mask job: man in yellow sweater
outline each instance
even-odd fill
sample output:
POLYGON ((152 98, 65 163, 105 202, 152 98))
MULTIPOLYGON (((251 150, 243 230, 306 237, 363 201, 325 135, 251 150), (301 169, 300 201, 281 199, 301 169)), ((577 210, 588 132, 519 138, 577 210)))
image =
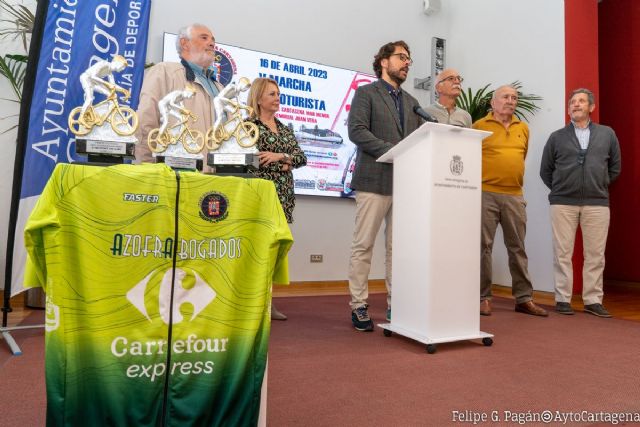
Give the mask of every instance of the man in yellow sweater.
POLYGON ((532 297, 533 288, 528 271, 528 259, 525 251, 526 217, 526 205, 522 189, 528 144, 529 130, 527 124, 516 118, 514 114, 518 99, 517 90, 511 86, 502 86, 495 90, 491 102, 492 111, 483 118, 473 124, 473 128, 493 132, 491 136, 484 139, 482 144, 482 221, 481 244, 481 296, 480 315, 491 315, 492 255, 493 244, 498 223, 502 226, 504 242, 508 252, 510 273, 512 277, 512 293, 516 302, 515 311, 538 316, 548 316, 547 311, 534 304, 532 297))

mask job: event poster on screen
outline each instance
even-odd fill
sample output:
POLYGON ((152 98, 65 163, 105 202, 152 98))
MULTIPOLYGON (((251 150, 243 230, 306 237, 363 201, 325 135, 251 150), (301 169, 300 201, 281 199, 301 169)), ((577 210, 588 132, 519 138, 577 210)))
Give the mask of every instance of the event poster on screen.
MULTIPOLYGON (((224 85, 246 76, 251 80, 258 77, 269 77, 277 81, 281 90, 279 120, 292 129, 308 160, 307 166, 293 171, 296 194, 342 197, 349 197, 353 195, 350 185, 355 159, 356 146, 348 140, 347 119, 352 97, 359 86, 376 81, 375 76, 354 71, 223 44, 216 44, 217 57, 214 65, 218 81, 224 85)), ((176 35, 165 33, 163 61, 180 61, 175 48, 176 35)), ((240 98, 246 102, 246 91, 240 98)))

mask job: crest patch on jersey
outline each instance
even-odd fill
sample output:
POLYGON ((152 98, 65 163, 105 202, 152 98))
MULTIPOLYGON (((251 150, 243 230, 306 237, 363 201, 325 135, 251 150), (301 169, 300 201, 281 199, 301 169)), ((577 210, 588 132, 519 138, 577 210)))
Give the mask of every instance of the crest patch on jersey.
POLYGON ((228 200, 226 196, 220 193, 215 192, 211 192, 203 195, 200 201, 200 217, 211 222, 216 222, 226 219, 228 212, 228 200))

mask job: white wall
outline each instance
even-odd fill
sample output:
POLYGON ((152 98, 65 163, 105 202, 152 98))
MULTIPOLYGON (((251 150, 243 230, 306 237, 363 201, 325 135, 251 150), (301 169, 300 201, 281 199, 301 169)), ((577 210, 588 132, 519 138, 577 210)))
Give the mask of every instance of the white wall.
MULTIPOLYGON (((7 101, 0 99, 0 173, 2 177, 0 181, 0 218, 0 289, 4 289, 4 279, 6 260, 6 251, 11 194, 12 191, 17 129, 7 132, 3 132, 18 123, 18 117, 9 117, 19 113, 19 103, 7 101)), ((21 39, 3 38, 0 42, 0 55, 11 54, 26 54, 21 39)), ((0 98, 14 99, 14 95, 10 85, 5 78, 0 77, 0 98)), ((21 3, 35 11, 35 0, 26 0, 21 3)), ((4 11, 0 9, 0 20, 9 19, 13 22, 13 18, 4 11)), ((7 28, 4 22, 1 27, 7 28)))
MULTIPOLYGON (((422 11, 422 0, 400 0, 396 2, 385 0, 326 0, 319 2, 292 0, 246 0, 241 3, 200 0, 183 0, 179 2, 157 0, 152 3, 148 53, 148 62, 158 62, 162 57, 162 31, 175 32, 179 27, 196 21, 211 26, 218 41, 242 47, 370 73, 373 56, 381 45, 401 38, 409 44, 415 62, 404 87, 427 106, 430 93, 412 88, 413 78, 429 76, 431 36, 447 38, 448 65, 458 68, 465 78, 465 85, 476 88, 487 83, 498 85, 518 79, 524 83, 526 91, 544 96, 543 109, 531 122, 531 137, 525 188, 528 204, 529 226, 527 242, 531 271, 536 289, 552 290, 550 230, 545 190, 537 174, 542 147, 549 133, 564 124, 564 45, 563 0, 541 0, 534 2, 523 0, 442 0, 442 11, 428 17, 422 11)), ((298 198, 292 230, 296 241, 290 257, 291 279, 297 281, 346 279, 354 216, 354 201, 304 196, 298 198), (325 255, 323 264, 309 264, 309 256, 313 252, 325 255)), ((510 284, 503 244, 496 244, 495 282, 510 284)), ((370 278, 382 278, 384 274, 381 236, 378 238, 370 278)), ((8 211, 0 214, 0 263, 4 260, 8 211)), ((4 153, 0 167, 7 171, 12 169, 13 154, 9 153, 6 136, 0 136, 4 153)), ((9 201, 9 195, 6 188, 0 188, 0 201, 9 201)))
MULTIPOLYGON (((529 150, 526 162, 524 194, 527 201, 527 213, 528 217, 526 245, 529 258, 529 269, 535 289, 553 291, 552 251, 547 190, 539 176, 540 161, 544 145, 550 133, 563 126, 566 112, 564 99, 565 93, 564 40, 564 2, 560 0, 541 0, 534 2, 523 0, 494 0, 478 2, 467 0, 450 0, 445 3, 451 6, 450 31, 448 48, 450 64, 455 64, 465 76, 465 86, 476 88, 492 83, 492 88, 518 80, 523 82, 525 92, 540 95, 545 99, 539 105, 543 108, 529 121, 530 133, 529 150)), ((496 237, 494 252, 494 283, 510 284, 507 258, 501 232, 496 237)))

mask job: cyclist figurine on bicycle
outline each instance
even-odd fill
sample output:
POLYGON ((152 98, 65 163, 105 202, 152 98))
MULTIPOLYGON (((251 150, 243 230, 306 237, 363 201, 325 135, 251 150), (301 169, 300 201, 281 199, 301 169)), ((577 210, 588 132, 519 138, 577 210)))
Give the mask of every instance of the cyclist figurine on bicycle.
POLYGON ((238 97, 240 93, 248 90, 251 85, 250 81, 245 77, 239 79, 238 83, 231 83, 224 88, 213 100, 214 109, 216 118, 213 127, 214 132, 222 123, 226 111, 230 113, 239 112, 240 103, 238 97))
POLYGON ((203 133, 197 129, 193 129, 189 126, 190 122, 193 123, 197 120, 197 116, 185 107, 183 101, 193 97, 196 92, 196 88, 191 84, 187 83, 183 90, 175 90, 164 96, 158 103, 158 110, 160 114, 160 127, 150 131, 148 135, 147 144, 150 150, 155 153, 164 153, 170 157, 193 158, 191 155, 200 155, 205 143, 203 133), (170 115, 178 119, 172 124, 169 123, 170 115))
POLYGON ((191 114, 184 106, 183 100, 191 98, 195 93, 195 89, 191 84, 187 84, 183 90, 172 91, 161 99, 158 103, 158 107, 161 118, 161 125, 159 129, 159 135, 162 135, 166 130, 169 124, 169 115, 173 116, 180 121, 184 118, 182 117, 191 114))
POLYGON ((109 96, 113 90, 122 92, 126 99, 129 95, 129 91, 117 85, 113 76, 113 72, 121 72, 127 67, 127 61, 122 55, 114 55, 112 61, 100 60, 85 70, 79 77, 84 93, 84 101, 79 118, 79 122, 86 124, 85 115, 94 102, 94 92, 96 92, 109 96))

